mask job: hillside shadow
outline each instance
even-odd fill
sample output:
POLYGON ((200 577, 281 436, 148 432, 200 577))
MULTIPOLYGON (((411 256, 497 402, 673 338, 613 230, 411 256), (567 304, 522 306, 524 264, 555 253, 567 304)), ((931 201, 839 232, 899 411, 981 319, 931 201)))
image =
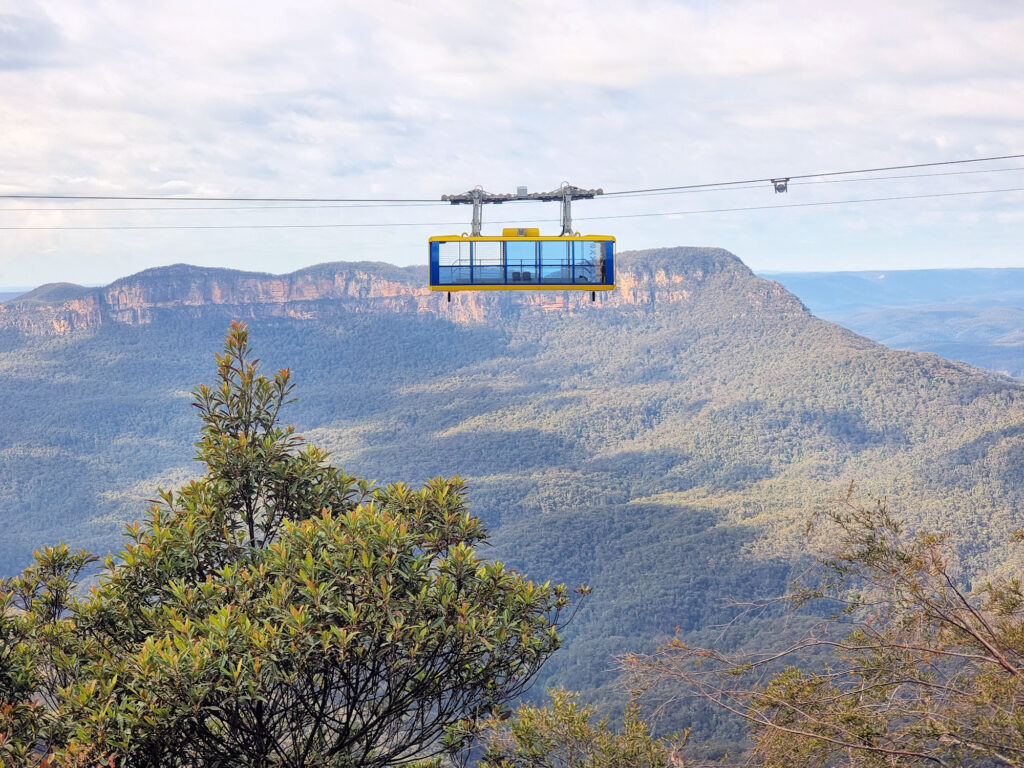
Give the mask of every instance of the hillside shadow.
MULTIPOLYGON (((735 602, 773 598, 786 593, 796 563, 750 555, 749 546, 763 534, 755 528, 725 522, 724 513, 660 503, 630 503, 525 516, 507 523, 493 536, 494 557, 534 578, 575 585, 585 583, 594 589, 565 636, 577 652, 553 659, 545 669, 543 685, 564 685, 583 690, 600 688, 613 680, 612 655, 630 651, 648 651, 678 630, 682 633, 712 639, 721 646, 746 643, 749 639, 741 626, 733 638, 726 627, 740 611, 735 602)), ((761 612, 761 618, 782 617, 778 608, 761 612)))
POLYGON ((954 483, 963 487, 969 487, 982 478, 994 479, 1009 488, 1019 491, 1024 478, 1024 424, 1015 424, 987 433, 952 450, 943 453, 923 465, 923 473, 931 482, 946 484, 954 483), (993 455, 1000 444, 1011 439, 1014 444, 1006 449, 999 451, 1000 457, 993 459, 993 455), (998 468, 997 477, 989 477, 998 468), (993 466, 980 466, 988 463, 992 461, 993 466))
POLYGON ((459 475, 465 476, 503 474, 571 465, 581 457, 576 444, 557 435, 537 429, 513 430, 465 430, 445 436, 427 436, 415 441, 403 439, 384 445, 373 445, 355 453, 349 469, 374 468, 373 475, 418 482, 430 477, 459 475))

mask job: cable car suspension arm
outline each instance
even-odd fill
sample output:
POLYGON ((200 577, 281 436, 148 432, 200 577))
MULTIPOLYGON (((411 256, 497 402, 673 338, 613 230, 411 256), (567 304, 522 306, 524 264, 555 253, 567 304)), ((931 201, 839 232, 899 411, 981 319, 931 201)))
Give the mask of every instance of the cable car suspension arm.
POLYGON ((471 236, 477 237, 481 236, 482 216, 482 206, 486 203, 492 203, 499 204, 508 200, 517 199, 515 194, 497 194, 489 193, 478 187, 463 193, 451 195, 443 195, 441 200, 449 202, 454 205, 459 204, 471 204, 473 208, 471 232, 471 236))
POLYGON ((561 236, 573 235, 571 212, 571 202, 575 199, 590 199, 603 194, 603 189, 583 189, 564 182, 558 189, 550 192, 528 194, 525 187, 519 187, 516 194, 495 194, 486 192, 479 186, 466 192, 452 195, 443 195, 441 199, 452 204, 473 204, 473 211, 471 236, 481 236, 482 216, 482 208, 485 203, 500 204, 509 200, 557 201, 561 203, 561 221, 562 227, 561 236))
POLYGON ((563 182, 559 189, 550 192, 529 194, 526 199, 545 201, 561 201, 561 219, 562 227, 561 236, 573 235, 573 231, 571 215, 571 202, 575 199, 590 199, 603 194, 603 189, 583 189, 572 185, 567 182, 563 182))

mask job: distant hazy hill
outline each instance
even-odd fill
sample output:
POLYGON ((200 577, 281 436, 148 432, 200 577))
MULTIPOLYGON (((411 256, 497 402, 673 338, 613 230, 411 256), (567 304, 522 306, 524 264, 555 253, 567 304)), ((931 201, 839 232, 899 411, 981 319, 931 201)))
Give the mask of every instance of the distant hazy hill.
MULTIPOLYGON (((536 577, 592 584, 596 590, 571 630, 570 644, 549 666, 549 680, 594 692, 609 681, 611 653, 646 647, 678 625, 686 637, 719 637, 708 628, 732 616, 725 601, 778 594, 800 558, 791 544, 805 514, 856 479, 865 494, 887 494, 913 524, 952 532, 972 573, 999 567, 1007 534, 1019 527, 1024 480, 1024 386, 1019 382, 932 355, 893 351, 815 316, 782 285, 756 277, 736 257, 722 250, 673 248, 621 254, 621 289, 592 303, 587 296, 494 294, 432 295, 424 289, 424 270, 367 263, 328 264, 280 276, 178 266, 151 270, 84 293, 52 286, 0 306, 0 503, 5 535, 0 542, 0 572, 23 567, 34 547, 59 539, 101 550, 117 545, 121 524, 139 515, 158 485, 177 484, 196 470, 189 462, 198 428, 189 403, 190 387, 213 376, 213 358, 230 318, 246 319, 265 366, 293 368, 301 400, 284 414, 310 439, 328 448, 347 470, 384 481, 456 474, 469 477, 474 507, 493 531, 494 554, 536 577)), ((726 642, 760 643, 785 627, 769 615, 733 625, 726 642)), ((737 733, 705 716, 698 723, 729 739, 737 733)))
POLYGON ((771 273, 764 275, 780 282, 796 294, 819 316, 832 320, 892 347, 931 352, 1016 376, 1024 376, 1024 269, 938 269, 870 272, 771 273))

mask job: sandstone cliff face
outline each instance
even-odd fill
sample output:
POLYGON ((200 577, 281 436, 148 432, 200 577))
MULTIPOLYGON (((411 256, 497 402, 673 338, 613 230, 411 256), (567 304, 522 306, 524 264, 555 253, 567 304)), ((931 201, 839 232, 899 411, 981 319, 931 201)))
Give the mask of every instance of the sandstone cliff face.
POLYGON ((424 267, 399 268, 382 263, 342 262, 320 265, 285 275, 276 275, 178 265, 144 271, 101 288, 88 289, 77 286, 47 286, 0 305, 0 327, 37 335, 63 334, 109 323, 133 325, 147 324, 167 313, 194 317, 215 313, 243 320, 276 317, 319 319, 346 313, 427 313, 458 323, 484 323, 515 312, 582 312, 604 307, 695 302, 706 284, 742 289, 746 295, 745 308, 772 305, 775 312, 808 314, 802 303, 778 284, 758 278, 732 254, 720 249, 696 248, 673 248, 624 253, 618 254, 617 291, 599 294, 594 304, 586 292, 455 292, 448 301, 445 293, 428 291, 424 267))

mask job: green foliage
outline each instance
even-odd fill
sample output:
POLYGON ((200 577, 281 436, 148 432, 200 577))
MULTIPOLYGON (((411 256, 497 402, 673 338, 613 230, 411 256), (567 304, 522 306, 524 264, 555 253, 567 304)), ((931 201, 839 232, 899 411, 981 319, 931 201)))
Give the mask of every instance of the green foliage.
POLYGON ((54 754, 65 765, 93 765, 113 758, 119 766, 201 767, 234 764, 253 766, 388 766, 457 751, 474 735, 478 720, 500 710, 526 687, 559 643, 559 614, 570 603, 565 587, 537 583, 473 552, 487 537, 480 520, 467 512, 462 481, 434 479, 417 491, 398 483, 377 490, 329 465, 323 452, 301 444, 292 429, 278 426, 278 415, 291 390, 287 370, 266 379, 251 358, 244 326, 234 325, 218 363, 219 385, 196 388, 196 405, 204 423, 197 453, 207 472, 177 492, 164 492, 144 522, 129 527, 129 543, 118 558, 108 558, 98 582, 82 600, 72 597, 77 576, 88 560, 61 548, 46 552, 4 593, 21 611, 4 613, 0 654, 6 721, 17 727, 15 749, 54 754))
POLYGON ((828 598, 841 610, 793 646, 743 656, 690 647, 677 639, 651 656, 627 655, 624 665, 649 689, 683 686, 747 720, 753 741, 750 757, 765 768, 881 767, 895 765, 1024 765, 1024 588, 1019 577, 991 579, 970 592, 959 578, 960 568, 945 536, 921 532, 911 535, 885 505, 857 506, 848 496, 821 516, 819 534, 825 543, 813 579, 792 594, 794 604, 828 598), (822 663, 807 663, 808 652, 829 651, 822 663))
POLYGON ((675 754, 685 741, 685 737, 671 741, 653 738, 636 705, 632 703, 625 709, 621 731, 611 730, 608 717, 595 722, 596 708, 578 703, 578 695, 562 689, 552 689, 548 691, 551 702, 543 707, 521 704, 508 719, 493 718, 488 724, 485 733, 486 752, 478 764, 479 768, 637 768, 666 768, 671 765, 681 765, 675 754))
POLYGON ((54 745, 66 740, 69 725, 60 714, 60 703, 64 691, 81 673, 83 659, 80 652, 86 645, 70 615, 75 603, 75 590, 80 574, 96 559, 83 551, 71 552, 64 544, 37 552, 35 560, 21 576, 0 581, 0 765, 29 765, 44 758, 54 745))
POLYGON ((1018 377, 1024 374, 1024 358, 1021 354, 1023 310, 1021 298, 1024 287, 1024 269, 929 269, 880 272, 851 272, 785 273, 770 275, 796 294, 818 315, 892 347, 933 353, 1018 377))
MULTIPOLYGON (((799 534, 807 514, 855 478, 869 494, 890 495, 910 527, 947 531, 967 570, 995 574, 1014 555, 1005 543, 1024 505, 1024 390, 1019 383, 930 356, 894 352, 814 317, 778 286, 756 278, 734 257, 712 249, 667 249, 621 257, 621 290, 595 302, 570 300, 567 309, 540 304, 562 297, 453 296, 454 309, 472 298, 482 313, 469 323, 414 309, 407 297, 230 303, 150 308, 147 323, 127 327, 114 321, 54 338, 0 331, 0 500, 5 526, 0 542, 0 573, 18 573, 41 543, 59 540, 100 553, 121 548, 119 534, 158 486, 177 488, 195 473, 188 447, 195 437, 187 406, 191 386, 201 379, 231 317, 248 316, 267 370, 289 366, 301 380, 303 399, 286 410, 298 429, 353 475, 420 486, 434 476, 466 477, 473 508, 491 535, 488 554, 519 570, 570 584, 585 582, 596 590, 565 634, 566 646, 543 668, 539 684, 570 687, 605 710, 623 703, 604 660, 617 653, 652 649, 679 624, 681 637, 693 645, 717 644, 726 623, 730 650, 753 649, 802 631, 813 617, 788 615, 782 608, 737 617, 736 604, 781 594, 804 563, 799 534)), ((709 708, 673 712, 668 727, 694 726, 694 745, 739 743, 742 726, 709 708)), ((169 298, 228 284, 229 274, 192 269, 176 283, 155 272, 123 281, 169 298)), ((363 268, 412 290, 423 286, 425 275, 363 268)), ((344 265, 323 265, 314 277, 338 284, 347 279, 344 265)))

